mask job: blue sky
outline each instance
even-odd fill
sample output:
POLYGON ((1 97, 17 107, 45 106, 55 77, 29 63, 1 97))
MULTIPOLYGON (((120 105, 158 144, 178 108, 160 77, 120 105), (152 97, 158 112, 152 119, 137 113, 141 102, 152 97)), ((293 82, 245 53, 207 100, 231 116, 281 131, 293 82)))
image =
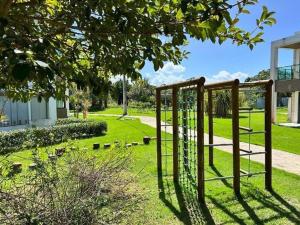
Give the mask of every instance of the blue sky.
MULTIPOLYGON (((163 69, 155 72, 151 64, 147 64, 142 71, 143 76, 149 78, 151 83, 158 85, 164 83, 168 83, 186 79, 193 77, 204 76, 210 81, 216 81, 237 78, 243 79, 249 76, 256 75, 259 71, 270 67, 270 45, 272 41, 293 35, 295 32, 300 31, 300 0, 260 0, 258 5, 247 8, 251 11, 251 15, 246 15, 241 18, 241 26, 247 30, 251 31, 255 25, 255 19, 260 16, 261 10, 261 6, 266 5, 271 10, 276 12, 275 18, 277 19, 277 24, 272 27, 266 27, 264 38, 265 42, 258 45, 252 51, 246 46, 238 46, 234 45, 229 41, 220 46, 219 44, 214 44, 210 42, 203 42, 194 40, 190 40, 190 44, 185 49, 190 52, 188 59, 184 60, 181 65, 174 65, 168 62, 163 69)), ((287 50, 280 50, 279 65, 292 65, 292 52, 287 50)))

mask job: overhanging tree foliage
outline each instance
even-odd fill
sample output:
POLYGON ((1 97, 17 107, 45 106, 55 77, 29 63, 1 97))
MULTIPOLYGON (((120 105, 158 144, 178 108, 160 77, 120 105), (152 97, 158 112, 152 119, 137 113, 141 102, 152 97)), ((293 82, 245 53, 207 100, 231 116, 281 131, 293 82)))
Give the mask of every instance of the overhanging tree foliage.
POLYGON ((0 87, 6 89, 9 96, 18 99, 25 99, 32 95, 37 94, 46 97, 53 96, 60 97, 64 96, 66 86, 71 82, 79 83, 95 76, 125 74, 134 79, 140 76, 139 70, 144 67, 145 61, 152 61, 155 70, 161 68, 164 62, 169 61, 177 64, 188 54, 179 47, 186 44, 189 37, 204 41, 208 40, 221 43, 228 39, 239 45, 245 44, 252 48, 257 43, 262 41, 263 29, 265 25, 272 25, 275 21, 273 14, 265 6, 261 15, 257 20, 253 31, 245 31, 239 27, 239 19, 242 14, 248 14, 247 6, 258 4, 256 0, 157 0, 50 0, 0 0, 0 74, 0 87))

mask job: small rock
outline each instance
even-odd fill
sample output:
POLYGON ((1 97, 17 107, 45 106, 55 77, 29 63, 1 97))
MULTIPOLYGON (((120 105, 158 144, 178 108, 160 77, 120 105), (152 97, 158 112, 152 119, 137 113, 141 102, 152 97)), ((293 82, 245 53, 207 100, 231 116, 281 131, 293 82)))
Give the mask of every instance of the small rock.
POLYGON ((52 161, 55 161, 57 158, 57 156, 55 155, 50 154, 52 155, 48 155, 48 159, 52 161))
POLYGON ((94 143, 93 146, 94 151, 95 150, 100 148, 100 144, 98 143, 94 143))
POLYGON ((36 169, 37 165, 36 163, 33 163, 29 165, 29 169, 32 170, 36 169))
POLYGON ((137 142, 132 142, 132 146, 136 146, 140 143, 137 142))
POLYGON ((55 154, 59 157, 60 157, 64 154, 66 149, 64 148, 56 148, 55 150, 55 154))
POLYGON ((14 164, 13 162, 12 169, 14 173, 16 173, 21 172, 22 168, 22 163, 16 162, 14 164))
POLYGON ((111 147, 111 144, 109 143, 105 144, 104 145, 104 149, 107 149, 111 147))
POLYGON ((151 137, 147 136, 146 135, 143 139, 144 144, 146 145, 150 144, 151 137))

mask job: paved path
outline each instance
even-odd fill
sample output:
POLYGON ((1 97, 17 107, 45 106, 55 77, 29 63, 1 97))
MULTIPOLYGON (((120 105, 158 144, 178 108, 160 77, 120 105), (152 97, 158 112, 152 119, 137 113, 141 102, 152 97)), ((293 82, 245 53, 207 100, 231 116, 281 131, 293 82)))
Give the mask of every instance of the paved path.
MULTIPOLYGON (((300 175, 300 155, 295 154, 286 152, 279 150, 273 149, 272 159, 273 167, 295 174, 300 175)), ((129 116, 135 118, 139 118, 142 123, 152 127, 156 129, 156 120, 154 117, 144 116, 129 116)), ((217 144, 231 144, 233 140, 221 137, 214 136, 214 143, 217 144)), ((265 160, 265 155, 252 155, 251 160, 262 163, 264 164, 265 160)), ((264 152, 264 147, 256 145, 251 144, 250 149, 254 152, 264 152)), ((226 152, 232 153, 232 146, 220 146, 216 148, 226 152)), ((240 149, 248 149, 249 143, 240 142, 240 149)), ((167 133, 172 133, 172 128, 173 127, 166 127, 167 133)), ((204 139, 205 137, 205 144, 208 144, 208 134, 205 134, 204 139)), ((120 115, 114 115, 110 114, 108 115, 100 114, 96 114, 103 116, 116 116, 120 117, 120 115)), ((244 156, 242 157, 248 158, 248 156, 244 156)), ((164 124, 164 122, 161 123, 164 124)))

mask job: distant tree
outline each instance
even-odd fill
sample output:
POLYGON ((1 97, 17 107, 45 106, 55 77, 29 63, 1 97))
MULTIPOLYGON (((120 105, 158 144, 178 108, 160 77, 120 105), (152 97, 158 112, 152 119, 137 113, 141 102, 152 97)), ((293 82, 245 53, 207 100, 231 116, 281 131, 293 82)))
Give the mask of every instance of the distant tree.
MULTIPOLYGON (((111 96, 114 101, 119 105, 123 104, 123 80, 119 79, 121 80, 119 80, 112 85, 111 92, 111 96)), ((131 86, 128 81, 127 79, 126 83, 127 91, 129 92, 131 90, 131 86)))
POLYGON ((99 109, 102 110, 108 107, 108 99, 112 89, 112 82, 106 77, 91 77, 90 83, 92 83, 88 86, 91 86, 92 103, 92 107, 95 109, 99 109))
POLYGON ((155 87, 150 84, 148 79, 140 79, 134 82, 133 83, 130 90, 128 94, 129 99, 134 101, 139 102, 154 104, 153 99, 155 92, 155 87))
POLYGON ((270 71, 269 69, 267 70, 263 70, 261 71, 256 75, 252 77, 249 77, 245 79, 245 82, 249 82, 253 81, 264 80, 270 79, 270 71))
POLYGON ((83 118, 86 119, 87 119, 88 113, 89 108, 92 106, 91 97, 90 99, 89 92, 84 92, 84 94, 81 104, 82 104, 83 112, 83 118))
POLYGON ((225 91, 217 91, 216 93, 216 97, 214 103, 215 113, 217 117, 226 117, 229 115, 231 107, 231 92, 227 90, 223 90, 225 91))
POLYGON ((74 116, 78 118, 80 110, 81 110, 82 108, 84 120, 85 119, 87 118, 88 111, 91 106, 92 99, 91 97, 91 93, 88 87, 86 88, 84 88, 78 87, 74 82, 70 88, 70 101, 71 103, 74 107, 74 116))
MULTIPOLYGON (((256 91, 252 92, 245 93, 245 96, 249 106, 254 107, 256 106, 256 103, 258 99, 263 97, 264 96, 263 93, 255 92, 256 91)), ((248 77, 245 81, 247 82, 251 82, 261 80, 266 80, 271 79, 270 71, 268 68, 267 70, 263 70, 261 71, 256 75, 252 77, 248 77)), ((282 98, 289 97, 290 95, 290 93, 278 93, 277 103, 279 107, 280 106, 284 103, 282 103, 282 98)), ((261 88, 260 90, 262 90, 261 88)))

